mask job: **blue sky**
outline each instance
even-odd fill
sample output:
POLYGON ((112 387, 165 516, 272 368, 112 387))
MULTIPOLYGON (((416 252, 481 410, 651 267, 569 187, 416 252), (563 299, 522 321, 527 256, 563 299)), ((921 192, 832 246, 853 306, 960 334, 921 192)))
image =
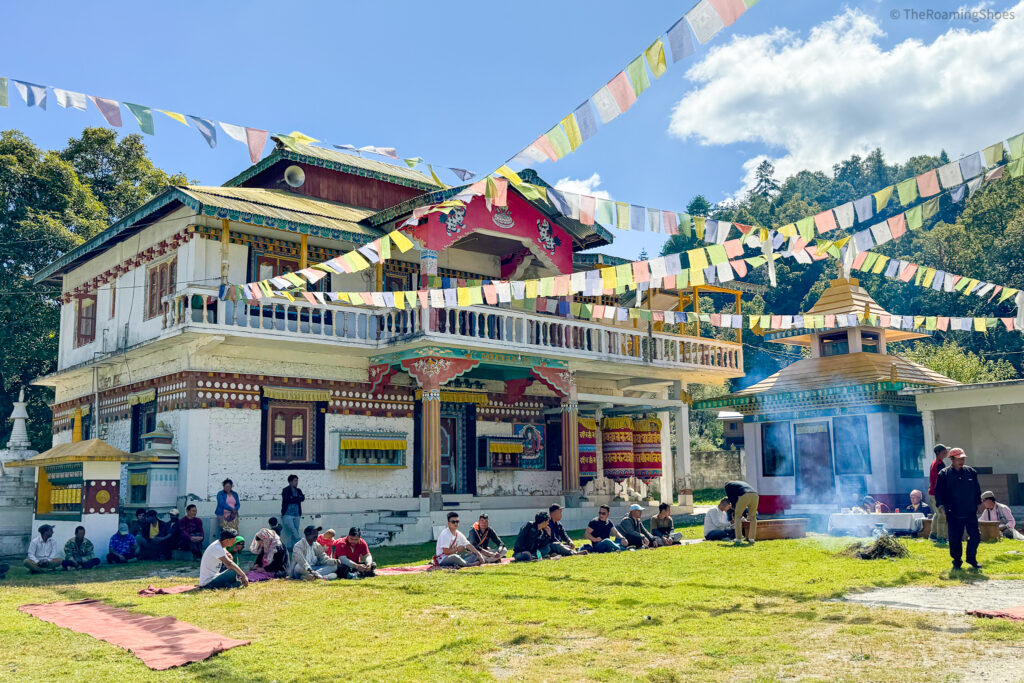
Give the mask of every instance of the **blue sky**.
MULTIPOLYGON (((331 142, 396 147, 400 154, 482 172, 493 169, 559 120, 614 75, 694 3, 633 3, 562 0, 555 2, 489 3, 137 3, 17 3, 5 8, 7 29, 0 45, 0 75, 286 133, 296 129, 331 142)), ((881 146, 894 160, 944 147, 954 156, 1024 130, 1024 118, 1001 95, 1020 91, 1024 68, 1006 56, 1020 49, 1008 42, 1024 19, 1024 9, 1003 1, 978 5, 992 10, 1016 9, 1017 21, 909 19, 904 9, 956 10, 958 2, 763 0, 693 56, 672 66, 632 107, 566 159, 537 167, 546 180, 601 178, 591 185, 622 201, 680 211, 697 192, 719 201, 742 190, 752 162, 762 154, 779 160, 779 169, 828 166, 855 150, 881 146)), ((210 150, 196 132, 158 114, 156 136, 145 138, 156 164, 208 184, 220 184, 249 164, 246 148, 221 134, 218 149, 210 150)), ((12 87, 10 109, 0 109, 0 127, 22 129, 43 147, 59 147, 84 126, 104 123, 91 103, 87 112, 59 109, 51 94, 48 110, 27 109, 12 87)), ((613 253, 634 258, 642 246, 656 252, 664 236, 618 233, 613 253)), ((125 110, 125 132, 138 130, 125 110)))

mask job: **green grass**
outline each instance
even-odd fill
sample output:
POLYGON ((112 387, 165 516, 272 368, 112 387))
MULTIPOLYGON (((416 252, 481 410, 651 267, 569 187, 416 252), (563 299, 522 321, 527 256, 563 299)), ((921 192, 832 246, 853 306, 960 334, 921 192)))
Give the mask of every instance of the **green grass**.
POLYGON ((694 505, 717 505, 725 496, 725 492, 723 488, 705 488, 703 489, 697 489, 693 491, 694 505))
MULTIPOLYGON (((883 610, 829 601, 852 589, 909 584, 956 585, 967 576, 949 577, 947 551, 924 540, 909 540, 910 558, 864 562, 835 555, 848 541, 821 537, 737 547, 718 543, 518 565, 327 583, 275 581, 240 590, 140 598, 136 592, 147 584, 173 585, 182 579, 145 579, 143 573, 181 563, 157 563, 32 578, 15 568, 0 587, 0 678, 15 680, 171 680, 324 681, 346 678, 369 680, 584 680, 711 681, 782 680, 897 681, 972 680, 962 669, 969 660, 1001 648, 1019 654, 1024 632, 1018 624, 981 621, 965 632, 946 627, 959 616, 883 610), (151 673, 135 657, 113 646, 18 613, 18 604, 97 598, 139 613, 173 617, 252 643, 180 669, 151 673)), ((985 575, 970 580, 1024 578, 1024 560, 1005 551, 1024 550, 1024 543, 1005 541, 981 546, 985 575)), ((426 562, 433 544, 416 546, 376 550, 381 566, 426 562)), ((687 537, 699 537, 700 527, 682 528, 687 537)))

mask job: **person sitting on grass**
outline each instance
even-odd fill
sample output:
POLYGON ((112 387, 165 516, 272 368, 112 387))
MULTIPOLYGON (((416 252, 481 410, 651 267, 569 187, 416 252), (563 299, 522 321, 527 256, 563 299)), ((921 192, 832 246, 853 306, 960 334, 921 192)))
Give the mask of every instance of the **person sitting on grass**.
POLYGON ((277 578, 284 578, 287 573, 287 554, 279 536, 272 530, 265 528, 256 533, 250 546, 250 551, 256 555, 255 560, 247 575, 250 582, 262 581, 277 578))
POLYGON ((242 535, 236 535, 234 544, 228 549, 232 557, 239 556, 243 552, 246 540, 242 535))
POLYGON ((205 536, 202 520, 197 515, 197 506, 190 503, 186 508, 186 516, 178 522, 177 527, 178 533, 175 547, 192 552, 193 560, 198 560, 202 555, 205 536))
POLYGON ((74 537, 66 542, 64 548, 64 559, 61 564, 64 570, 73 569, 85 570, 94 568, 100 563, 100 559, 95 557, 93 544, 85 536, 85 526, 76 526, 74 537))
POLYGON ((458 568, 477 565, 483 562, 482 554, 470 543, 468 539, 458 528, 460 521, 458 512, 451 511, 447 515, 447 526, 439 535, 436 543, 434 561, 438 566, 458 568))
POLYGON ((53 526, 44 523, 38 529, 39 535, 31 540, 24 564, 31 574, 37 574, 58 569, 61 565, 61 559, 53 535, 53 526))
POLYGON ((538 560, 553 553, 550 542, 550 536, 546 533, 550 522, 550 517, 547 512, 541 511, 536 513, 533 521, 525 523, 520 530, 513 548, 513 560, 518 562, 538 560))
POLYGON ((652 535, 645 527, 641 519, 644 508, 638 504, 633 503, 627 513, 620 521, 618 528, 621 536, 624 540, 625 547, 630 548, 644 549, 661 546, 661 542, 652 535))
POLYGON ((501 539, 489 525, 489 517, 487 513, 481 513, 477 522, 472 527, 467 537, 469 541, 480 553, 485 563, 499 563, 507 554, 507 549, 501 539), (494 550, 489 549, 493 543, 494 550))
POLYGON ((170 553, 170 536, 169 525, 159 519, 156 511, 151 509, 146 512, 146 516, 140 532, 136 538, 139 546, 140 559, 147 560, 169 559, 170 553))
POLYGON ((339 571, 339 575, 351 579, 375 576, 376 566, 367 543, 362 537, 358 527, 351 527, 346 537, 338 542, 335 547, 335 556, 341 566, 347 569, 347 572, 339 571))
POLYGON ((1024 540, 1023 536, 1015 528, 1015 519, 1010 509, 1007 505, 997 502, 995 494, 991 491, 986 491, 981 494, 982 504, 982 511, 978 521, 998 521, 1001 536, 1010 539, 1024 540))
POLYGON ((135 517, 130 526, 131 534, 137 538, 141 534, 143 533, 143 528, 148 524, 147 515, 147 511, 143 507, 135 510, 135 517))
POLYGON ((122 564, 138 558, 138 546, 135 536, 129 533, 129 524, 120 522, 117 533, 111 536, 108 547, 107 560, 108 564, 122 564))
POLYGON ((550 544, 553 552, 560 555, 570 555, 587 554, 587 550, 580 550, 576 548, 575 544, 567 534, 560 522, 563 514, 562 507, 556 503, 549 506, 549 512, 550 522, 547 532, 550 538, 550 544))
POLYGON ((585 530, 585 539, 590 542, 590 551, 597 553, 615 552, 622 551, 623 547, 612 538, 619 538, 620 534, 616 530, 614 524, 609 520, 610 507, 602 504, 599 508, 598 516, 591 520, 585 530))
POLYGON ((292 561, 289 576, 294 579, 309 580, 332 580, 337 578, 338 561, 327 556, 323 547, 317 541, 318 534, 323 528, 307 525, 302 533, 304 537, 295 544, 292 550, 292 561))
POLYGON ((337 559, 336 548, 342 541, 336 538, 336 531, 333 529, 327 529, 317 538, 317 542, 323 547, 327 556, 337 559))
POLYGON ((704 539, 710 541, 729 540, 734 539, 734 530, 732 522, 729 520, 728 513, 731 508, 731 504, 728 498, 723 498, 716 507, 711 508, 705 513, 704 524, 704 539))
POLYGON ((923 499, 923 493, 919 490, 915 489, 910 492, 909 497, 911 502, 906 511, 912 513, 920 513, 930 518, 934 511, 923 499))
POLYGON ((674 522, 670 514, 670 510, 671 506, 667 503, 660 503, 658 512, 650 521, 651 532, 654 537, 660 541, 662 545, 671 545, 680 543, 682 538, 682 532, 675 532, 674 522))
POLYGON ((221 530, 219 539, 213 542, 205 549, 200 561, 199 572, 199 588, 210 589, 246 587, 249 581, 244 571, 236 564, 228 553, 227 548, 235 543, 236 534, 231 530, 221 530), (221 564, 227 568, 221 571, 221 564))

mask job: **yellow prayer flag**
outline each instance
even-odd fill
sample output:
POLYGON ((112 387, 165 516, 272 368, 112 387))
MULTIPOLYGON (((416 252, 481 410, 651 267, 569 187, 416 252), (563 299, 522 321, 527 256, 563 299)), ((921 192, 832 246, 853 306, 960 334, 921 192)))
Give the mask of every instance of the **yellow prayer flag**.
POLYGON ((540 278, 538 282, 538 296, 542 296, 546 297, 553 296, 554 292, 554 279, 553 275, 548 277, 540 278))
POLYGON ((926 268, 924 276, 922 282, 922 286, 926 287, 930 287, 932 283, 937 272, 934 268, 926 268))
POLYGON ((791 223, 781 227, 779 230, 779 233, 788 238, 796 237, 798 233, 795 223, 791 223))
POLYGON ((470 301, 469 288, 465 287, 457 287, 457 300, 458 306, 462 307, 466 307, 470 305, 470 301))
POLYGON ((706 252, 704 248, 699 248, 687 251, 687 254, 691 271, 701 271, 709 265, 706 252))
POLYGON ((286 291, 284 290, 280 290, 276 293, 278 293, 286 298, 291 302, 295 301, 294 297, 286 291))
POLYGON ((706 228, 706 218, 699 216, 693 216, 695 231, 698 239, 703 240, 705 236, 706 228))
POLYGON ((707 283, 704 277, 703 270, 699 268, 690 268, 690 286, 701 286, 707 283))
POLYGON ((974 320, 974 331, 985 332, 987 327, 986 324, 986 319, 983 317, 975 317, 974 320))
POLYGON ((885 269, 887 264, 890 259, 888 256, 880 255, 879 256, 874 265, 871 272, 877 274, 882 273, 885 269))
POLYGON ((403 234, 397 230, 387 234, 399 250, 404 253, 414 246, 411 240, 410 240, 403 234))
POLYGON ((633 271, 631 263, 626 263, 615 267, 615 273, 617 286, 631 286, 635 285, 633 271))
POLYGON ((165 110, 157 110, 169 117, 187 126, 189 125, 186 120, 185 116, 179 113, 165 110))
POLYGON ((524 184, 522 178, 509 167, 506 165, 502 165, 495 172, 509 180, 514 186, 518 186, 524 184))
POLYGON ((616 287, 617 280, 616 275, 615 268, 611 267, 600 268, 600 272, 602 281, 602 289, 608 290, 616 287))
POLYGON ((296 142, 303 144, 309 144, 313 142, 319 142, 319 140, 303 133, 298 131, 293 131, 287 136, 296 142))
POLYGON ((913 316, 913 326, 915 329, 919 328, 923 326, 925 322, 925 316, 913 316))
POLYGON ((394 293, 394 300, 396 309, 400 310, 404 310, 405 306, 405 301, 404 292, 399 291, 394 293))
POLYGON ((363 256, 356 251, 352 251, 342 255, 342 258, 349 262, 349 263, 355 271, 362 270, 368 268, 370 264, 363 256))
POLYGON ((667 66, 662 40, 658 39, 645 50, 645 55, 649 67, 656 78, 658 78, 667 70, 667 66))
POLYGON ((895 187, 891 185, 874 193, 873 194, 876 204, 876 212, 880 212, 889 202, 895 187))
POLYGON ((469 297, 471 305, 483 305, 482 289, 480 286, 469 287, 469 297))
POLYGON ((445 183, 438 177, 431 164, 427 163, 428 169, 432 178, 437 185, 447 190, 450 186, 445 183))
POLYGON ((629 205, 625 203, 615 202, 616 208, 616 228, 623 230, 630 230, 630 224, 629 205))
POLYGON ((533 299, 537 298, 538 284, 538 280, 534 279, 525 281, 525 299, 533 299))
POLYGON ((574 152, 582 143, 582 136, 574 113, 570 113, 569 115, 562 119, 561 123, 565 131, 569 141, 570 149, 574 152))

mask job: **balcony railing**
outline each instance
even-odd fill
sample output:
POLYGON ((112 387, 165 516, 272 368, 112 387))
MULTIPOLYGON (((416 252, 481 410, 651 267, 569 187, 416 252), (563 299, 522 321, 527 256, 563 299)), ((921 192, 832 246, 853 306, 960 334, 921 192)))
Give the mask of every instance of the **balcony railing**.
POLYGON ((314 306, 305 301, 288 302, 277 298, 243 303, 217 300, 214 289, 190 288, 166 298, 164 328, 195 327, 225 332, 250 332, 301 340, 335 341, 345 345, 375 349, 418 340, 507 352, 532 352, 559 357, 638 364, 685 369, 702 368, 723 370, 736 377, 742 373, 742 347, 737 343, 611 325, 484 306, 454 309, 379 310, 340 305, 314 306))

